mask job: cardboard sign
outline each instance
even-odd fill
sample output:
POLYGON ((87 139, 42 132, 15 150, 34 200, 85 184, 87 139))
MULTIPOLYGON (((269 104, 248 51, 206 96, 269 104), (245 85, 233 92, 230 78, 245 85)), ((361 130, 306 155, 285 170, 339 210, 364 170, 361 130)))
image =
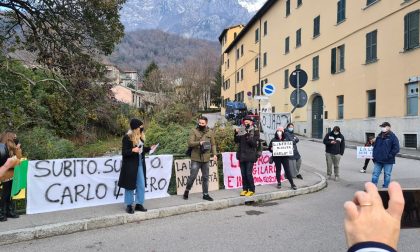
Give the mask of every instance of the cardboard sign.
POLYGON ((293 142, 291 141, 283 141, 281 142, 273 142, 272 144, 273 156, 293 156, 293 142))
POLYGON ((358 146, 357 149, 357 158, 360 159, 372 159, 373 157, 372 158, 373 151, 373 147, 364 147, 358 146))
MULTIPOLYGON (((183 195, 186 188, 187 182, 190 175, 191 169, 191 159, 184 159, 180 160, 174 160, 175 166, 176 183, 177 191, 177 195, 183 195)), ((217 169, 217 163, 210 159, 209 170, 209 186, 208 190, 211 191, 219 190, 219 179, 217 169)), ((202 174, 200 169, 198 173, 197 177, 190 191, 192 193, 202 192, 202 174)))

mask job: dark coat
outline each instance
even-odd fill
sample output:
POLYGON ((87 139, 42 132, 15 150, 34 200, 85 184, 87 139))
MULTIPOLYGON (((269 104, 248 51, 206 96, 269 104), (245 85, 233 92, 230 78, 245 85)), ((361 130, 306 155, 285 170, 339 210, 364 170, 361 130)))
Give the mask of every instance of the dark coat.
POLYGON ((293 151, 294 155, 289 158, 292 160, 297 160, 301 159, 300 153, 299 152, 297 148, 297 143, 299 142, 299 138, 295 136, 295 134, 291 132, 287 131, 287 129, 286 128, 285 137, 286 141, 292 141, 293 143, 293 151))
MULTIPOLYGON (((132 190, 136 189, 136 182, 139 164, 139 154, 131 151, 134 147, 133 148, 133 144, 128 135, 126 133, 122 140, 122 162, 119 180, 118 182, 118 186, 128 190, 132 190)), ((145 153, 150 151, 150 147, 143 146, 143 152, 141 153, 143 165, 143 171, 145 182, 146 180, 146 172, 145 157, 145 153)), ((147 188, 147 183, 145 183, 145 184, 147 188)))
POLYGON ((258 143, 260 135, 259 134, 259 130, 257 129, 252 126, 246 131, 248 132, 244 135, 239 136, 237 132, 235 130, 234 141, 238 144, 238 148, 236 156, 239 161, 242 162, 256 162, 258 153, 257 152, 258 143))
MULTIPOLYGON (((273 153, 272 146, 273 148, 273 143, 276 142, 289 141, 291 140, 287 140, 286 136, 283 132, 281 140, 278 136, 276 131, 275 136, 270 142, 268 147, 270 152, 273 153)), ((275 159, 284 160, 282 159, 288 160, 292 158, 291 156, 272 156, 273 160, 275 159)))
POLYGON ((398 152, 399 152, 400 148, 398 139, 393 132, 389 131, 390 132, 382 133, 382 132, 377 136, 375 141, 373 145, 373 161, 376 162, 386 164, 395 164, 395 157, 398 152))
POLYGON ((340 133, 337 135, 334 134, 333 131, 331 132, 326 134, 324 138, 323 142, 326 147, 325 152, 334 155, 342 155, 344 154, 345 146, 345 141, 344 136, 340 133), (337 141, 336 142, 334 145, 333 141, 337 141))

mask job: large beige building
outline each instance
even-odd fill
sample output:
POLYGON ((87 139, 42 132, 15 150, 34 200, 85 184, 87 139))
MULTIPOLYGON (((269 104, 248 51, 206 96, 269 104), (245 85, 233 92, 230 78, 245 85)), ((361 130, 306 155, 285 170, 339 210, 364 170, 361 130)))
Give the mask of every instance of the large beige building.
POLYGON ((400 141, 401 146, 419 148, 418 136, 420 132, 419 105, 420 58, 419 25, 420 1, 416 0, 293 0, 269 0, 245 26, 236 26, 225 29, 219 37, 222 47, 222 73, 223 77, 222 98, 224 102, 236 100, 244 101, 249 108, 257 109, 259 102, 253 97, 260 95, 264 83, 272 83, 276 88, 275 92, 267 101, 261 100, 261 107, 270 108, 272 112, 289 112, 294 110, 289 98, 294 88, 289 85, 289 74, 297 68, 305 70, 308 75, 308 82, 303 89, 307 93, 308 100, 305 106, 294 111, 292 116, 297 133, 311 137, 320 138, 334 126, 339 125, 346 139, 364 142, 367 136, 379 132, 379 124, 384 121, 390 122, 400 141))

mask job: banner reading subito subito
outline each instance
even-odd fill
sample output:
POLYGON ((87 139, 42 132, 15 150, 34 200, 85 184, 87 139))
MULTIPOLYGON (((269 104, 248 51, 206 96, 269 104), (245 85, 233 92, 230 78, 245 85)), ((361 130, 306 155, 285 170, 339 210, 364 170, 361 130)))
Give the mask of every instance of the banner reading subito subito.
MULTIPOLYGON (((123 194, 125 190, 121 189, 118 199, 116 197, 118 190, 118 182, 121 164, 121 156, 112 156, 114 157, 94 158, 81 158, 29 161, 27 189, 27 214, 32 214, 70 209, 103 205, 123 202, 124 197, 123 194)), ((160 155, 156 156, 146 156, 146 163, 147 172, 146 185, 147 183, 145 198, 148 199, 166 197, 170 195, 167 192, 171 176, 173 157, 172 155, 160 155)))

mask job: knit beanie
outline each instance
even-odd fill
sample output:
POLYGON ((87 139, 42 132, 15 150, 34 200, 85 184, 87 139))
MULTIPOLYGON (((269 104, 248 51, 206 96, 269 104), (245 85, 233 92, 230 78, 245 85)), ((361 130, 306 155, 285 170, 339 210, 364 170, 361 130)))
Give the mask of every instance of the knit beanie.
POLYGON ((135 118, 131 119, 130 124, 131 131, 132 130, 139 128, 142 124, 143 126, 143 122, 138 119, 135 118))

